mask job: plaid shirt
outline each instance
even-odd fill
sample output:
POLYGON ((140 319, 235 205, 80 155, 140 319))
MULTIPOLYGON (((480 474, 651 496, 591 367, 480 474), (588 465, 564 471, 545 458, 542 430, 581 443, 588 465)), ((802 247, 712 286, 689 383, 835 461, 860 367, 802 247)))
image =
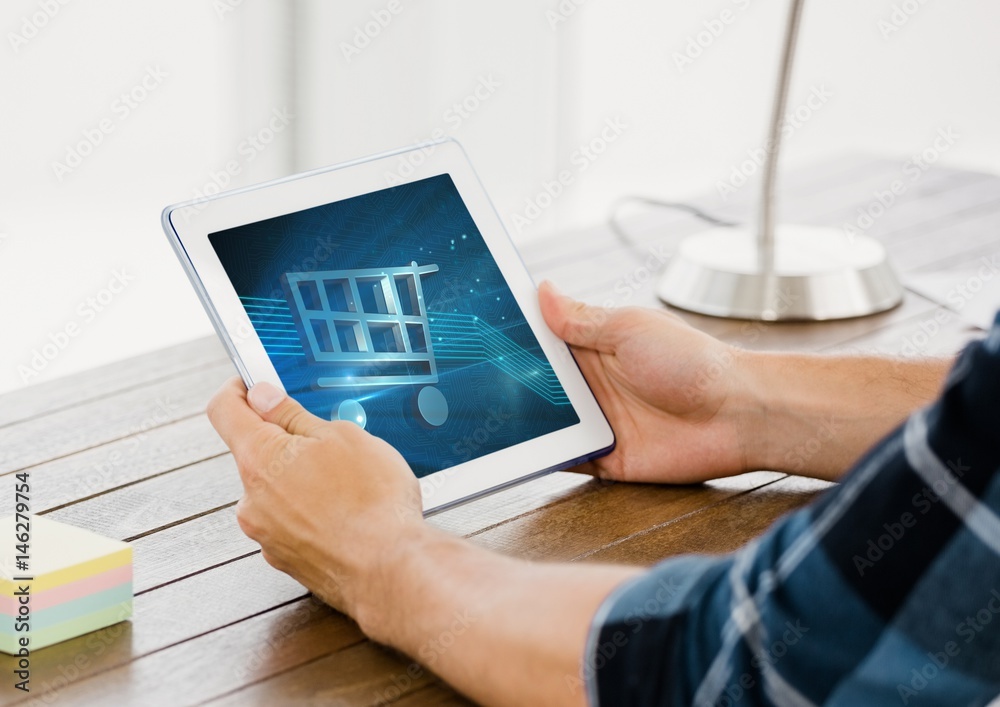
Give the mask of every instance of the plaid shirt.
POLYGON ((735 554, 719 557, 689 556, 670 559, 617 589, 600 607, 590 633, 584 671, 591 704, 612 707, 623 705, 700 705, 718 707, 745 705, 984 705, 1000 693, 1000 315, 986 339, 966 347, 952 370, 940 400, 916 413, 860 460, 845 480, 808 507, 782 518, 763 536, 735 554))

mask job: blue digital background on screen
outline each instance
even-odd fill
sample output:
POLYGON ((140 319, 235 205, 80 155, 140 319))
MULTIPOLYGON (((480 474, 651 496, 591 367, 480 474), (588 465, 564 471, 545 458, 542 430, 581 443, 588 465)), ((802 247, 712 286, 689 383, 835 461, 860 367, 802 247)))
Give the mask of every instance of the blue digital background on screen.
POLYGON ((579 423, 577 416, 449 175, 441 175, 212 234, 209 238, 285 388, 311 412, 326 419, 350 419, 397 447, 419 477, 579 423))

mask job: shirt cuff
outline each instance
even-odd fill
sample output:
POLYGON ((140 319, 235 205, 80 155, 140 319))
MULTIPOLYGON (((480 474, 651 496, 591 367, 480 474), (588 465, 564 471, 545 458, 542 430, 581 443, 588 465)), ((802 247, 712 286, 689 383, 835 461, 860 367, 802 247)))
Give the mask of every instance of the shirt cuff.
POLYGON ((601 603, 591 622, 586 642, 582 668, 584 685, 586 691, 588 704, 592 707, 599 707, 599 701, 597 687, 597 668, 598 648, 602 630, 615 607, 632 586, 638 583, 646 577, 645 572, 618 585, 601 603))

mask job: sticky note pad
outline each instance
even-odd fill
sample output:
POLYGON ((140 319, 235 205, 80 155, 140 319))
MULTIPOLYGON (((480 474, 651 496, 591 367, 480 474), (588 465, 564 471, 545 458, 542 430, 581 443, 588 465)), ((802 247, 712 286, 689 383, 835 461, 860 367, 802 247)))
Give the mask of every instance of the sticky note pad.
POLYGON ((16 654, 22 646, 21 639, 28 638, 28 648, 35 650, 126 620, 132 616, 133 585, 132 580, 132 549, 127 543, 103 537, 95 533, 39 516, 30 516, 27 569, 18 565, 17 556, 23 554, 16 546, 21 545, 17 536, 25 531, 24 525, 17 526, 13 515, 0 520, 0 651, 16 654))

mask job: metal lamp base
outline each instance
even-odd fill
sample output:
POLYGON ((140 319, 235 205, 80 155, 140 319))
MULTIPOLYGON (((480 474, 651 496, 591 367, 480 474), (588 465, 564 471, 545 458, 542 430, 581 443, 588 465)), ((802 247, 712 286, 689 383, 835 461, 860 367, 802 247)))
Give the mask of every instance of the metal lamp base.
POLYGON ((672 259, 658 285, 657 294, 666 303, 685 310, 717 317, 758 320, 828 320, 865 316, 892 308, 902 301, 903 289, 889 262, 883 244, 867 236, 849 236, 840 230, 793 225, 780 225, 775 229, 774 270, 767 275, 760 273, 756 234, 740 228, 713 229, 687 238, 672 259))

